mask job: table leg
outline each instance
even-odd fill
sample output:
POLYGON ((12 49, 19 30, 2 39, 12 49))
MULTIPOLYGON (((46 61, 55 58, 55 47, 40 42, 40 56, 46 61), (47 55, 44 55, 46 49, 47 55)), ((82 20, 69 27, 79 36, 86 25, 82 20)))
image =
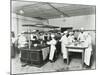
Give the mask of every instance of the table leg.
POLYGON ((84 51, 83 49, 82 56, 82 69, 84 65, 84 51))
POLYGON ((67 65, 69 65, 69 53, 67 48, 67 65))

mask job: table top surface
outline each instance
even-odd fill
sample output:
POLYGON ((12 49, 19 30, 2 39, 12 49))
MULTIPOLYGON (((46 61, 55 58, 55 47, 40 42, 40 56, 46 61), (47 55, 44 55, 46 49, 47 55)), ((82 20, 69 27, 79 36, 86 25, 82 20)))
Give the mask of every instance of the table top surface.
POLYGON ((32 47, 29 49, 28 47, 24 47, 20 49, 22 50, 26 50, 33 51, 41 51, 41 49, 48 47, 50 46, 47 45, 40 45, 36 47, 32 47))
POLYGON ((76 44, 78 45, 73 44, 69 44, 71 45, 66 45, 66 48, 78 49, 84 49, 88 47, 82 44, 76 44))

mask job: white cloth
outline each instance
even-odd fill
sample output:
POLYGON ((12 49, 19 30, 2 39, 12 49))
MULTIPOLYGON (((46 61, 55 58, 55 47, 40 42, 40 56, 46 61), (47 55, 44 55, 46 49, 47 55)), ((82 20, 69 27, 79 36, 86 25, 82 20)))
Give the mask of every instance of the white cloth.
POLYGON ((52 45, 50 47, 50 51, 49 60, 53 60, 54 55, 56 48, 55 46, 57 42, 55 39, 52 39, 51 41, 46 44, 52 45))
POLYGON ((85 49, 85 53, 84 60, 85 64, 89 66, 90 65, 90 61, 92 49, 92 43, 91 36, 89 34, 84 43, 86 45, 87 45, 88 48, 85 49))
POLYGON ((64 37, 63 35, 60 41, 61 41, 61 49, 63 56, 64 59, 67 59, 67 50, 66 46, 68 43, 68 39, 65 34, 64 37))

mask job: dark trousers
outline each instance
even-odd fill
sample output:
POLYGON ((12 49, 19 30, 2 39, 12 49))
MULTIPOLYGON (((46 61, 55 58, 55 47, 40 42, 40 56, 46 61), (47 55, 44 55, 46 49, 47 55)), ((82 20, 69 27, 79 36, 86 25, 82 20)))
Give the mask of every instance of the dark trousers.
POLYGON ((15 47, 14 43, 11 47, 11 58, 15 58, 16 54, 15 47))

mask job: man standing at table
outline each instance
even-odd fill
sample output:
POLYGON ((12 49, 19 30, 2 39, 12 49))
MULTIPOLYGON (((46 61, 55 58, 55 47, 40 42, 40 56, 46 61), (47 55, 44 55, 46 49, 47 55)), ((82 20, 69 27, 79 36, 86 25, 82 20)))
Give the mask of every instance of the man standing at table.
POLYGON ((83 33, 84 28, 82 28, 81 27, 80 32, 78 36, 79 43, 80 41, 81 43, 85 41, 85 35, 84 37, 85 33, 84 31, 83 33))
POLYGON ((73 32, 69 32, 68 41, 69 44, 71 44, 75 41, 74 38, 74 33, 73 32))
POLYGON ((64 35, 62 36, 60 40, 61 42, 61 50, 63 55, 64 63, 67 63, 67 51, 66 46, 68 43, 68 31, 64 31, 64 35))

